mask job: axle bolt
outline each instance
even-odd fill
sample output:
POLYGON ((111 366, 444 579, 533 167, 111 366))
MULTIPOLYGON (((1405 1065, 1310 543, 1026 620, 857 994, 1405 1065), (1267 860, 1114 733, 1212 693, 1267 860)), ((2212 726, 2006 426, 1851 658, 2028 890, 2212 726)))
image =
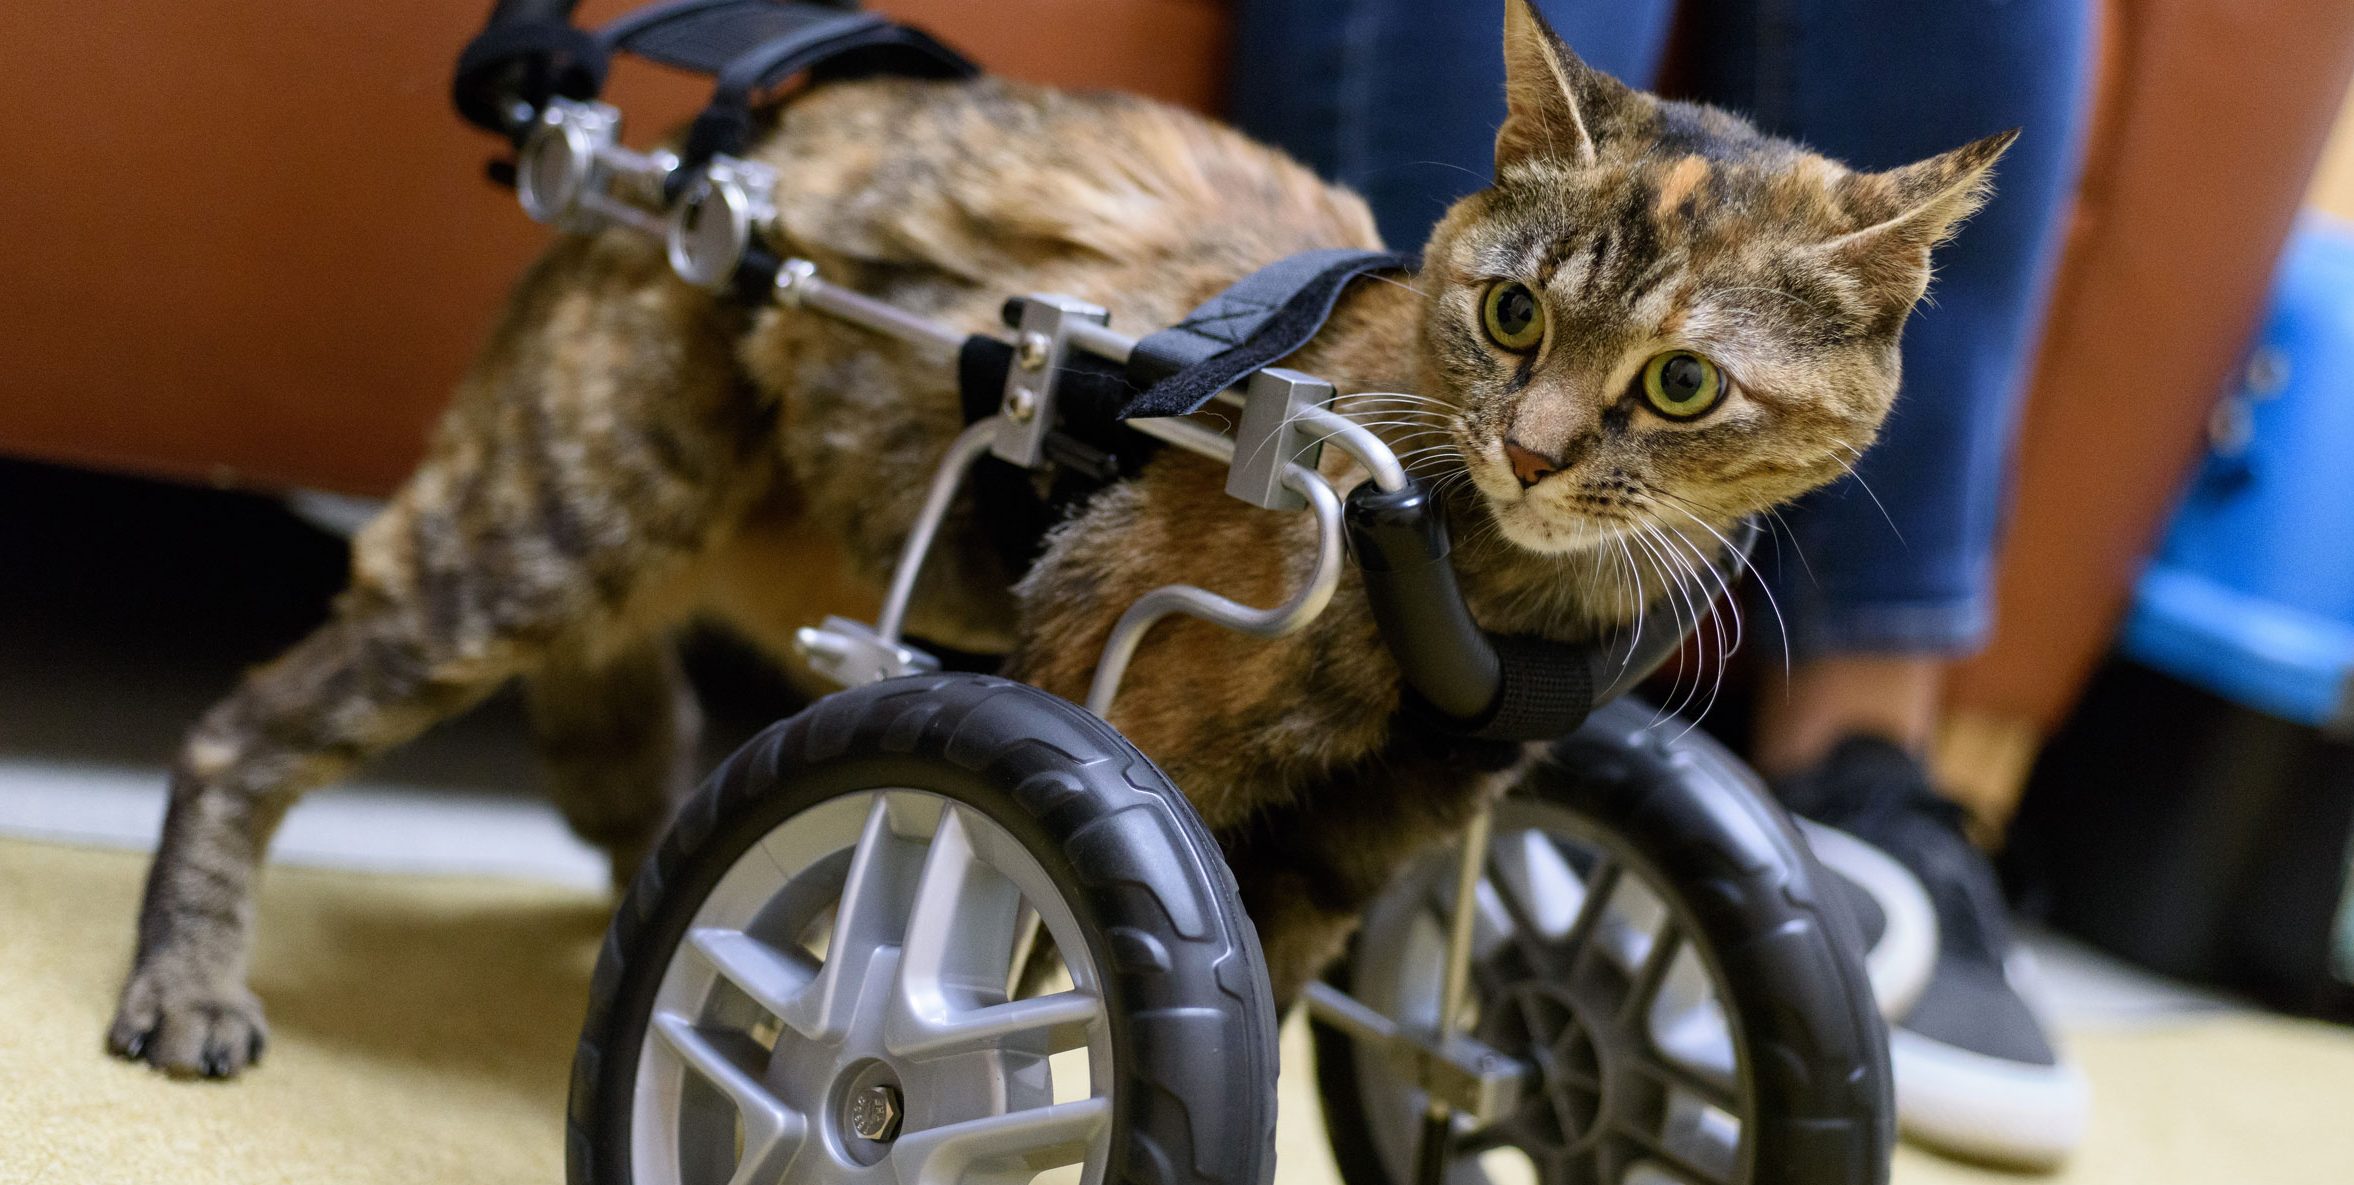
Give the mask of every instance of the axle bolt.
POLYGON ((901 1099, 897 1089, 886 1083, 878 1083, 853 1092, 846 1101, 845 1126, 860 1139, 877 1142, 889 1142, 898 1134, 902 1117, 901 1099))

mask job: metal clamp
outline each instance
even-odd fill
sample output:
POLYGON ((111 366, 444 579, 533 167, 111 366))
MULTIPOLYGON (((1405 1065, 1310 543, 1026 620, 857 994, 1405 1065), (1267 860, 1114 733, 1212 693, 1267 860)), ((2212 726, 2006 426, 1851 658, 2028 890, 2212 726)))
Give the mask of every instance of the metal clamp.
POLYGON ((1261 508, 1294 512, 1307 506, 1305 498, 1284 484, 1286 466, 1296 464, 1314 471, 1321 454, 1322 437, 1303 441, 1303 417, 1333 399, 1334 387, 1326 381, 1289 369, 1268 368, 1252 373, 1245 387, 1241 417, 1235 432, 1235 453, 1225 487, 1227 494, 1261 508))
POLYGON ((794 644, 795 653, 815 672, 846 688, 904 675, 934 672, 941 668, 937 658, 917 648, 890 641, 865 624, 829 615, 820 626, 797 629, 794 644))
POLYGON ((1312 982, 1303 993, 1310 1016, 1385 1057, 1407 1081, 1423 1089, 1433 1101, 1480 1124, 1492 1123, 1511 1114, 1518 1107, 1530 1070, 1526 1064, 1471 1036, 1456 1034, 1442 1039, 1407 1027, 1327 983, 1312 982))
POLYGON ((1009 370, 1001 407, 1000 428, 990 450, 998 458, 1026 469, 1039 467, 1044 461, 1047 438, 1055 426, 1053 402, 1058 373, 1070 351, 1075 324, 1101 326, 1109 322, 1107 309, 1074 298, 1050 295, 1028 295, 1010 301, 1008 320, 1016 331, 1015 366, 1009 370))
POLYGON ((621 113, 607 104, 554 98, 539 115, 517 158, 516 187, 525 212, 537 221, 577 233, 591 233, 617 223, 659 234, 662 187, 679 161, 668 151, 639 154, 620 145, 621 113))
POLYGON ((724 155, 712 158, 672 206, 665 232, 667 255, 673 270, 689 283, 713 291, 725 291, 754 242, 755 228, 776 218, 773 196, 779 174, 769 166, 724 155))
POLYGON ((617 143, 622 114, 609 104, 555 98, 541 111, 517 158, 516 189, 525 212, 536 221, 569 229, 588 229, 577 224, 583 197, 594 188, 600 151, 617 143))

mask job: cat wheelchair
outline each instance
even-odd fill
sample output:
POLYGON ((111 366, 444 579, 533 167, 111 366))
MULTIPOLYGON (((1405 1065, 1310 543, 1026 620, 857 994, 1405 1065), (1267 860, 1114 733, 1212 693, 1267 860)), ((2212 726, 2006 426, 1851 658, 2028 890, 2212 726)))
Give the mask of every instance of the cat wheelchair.
MULTIPOLYGON (((1468 737, 1551 744, 1537 772, 1396 879, 1369 907, 1350 957, 1306 994, 1326 1126, 1348 1185, 1610 1182, 1614 1185, 1776 1185, 1886 1181, 1893 1131, 1886 1043, 1854 919, 1794 827, 1740 762, 1698 733, 1669 734, 1627 691, 1678 648, 1685 632, 1665 610, 1609 642, 1577 647, 1486 634, 1456 588, 1441 504, 1376 435, 1329 408, 1331 385, 1273 365, 1313 334, 1347 282, 1400 261, 1368 252, 1318 252, 1271 264, 1173 328, 1136 338, 1111 329, 1105 310, 1059 296, 1017 295, 1005 304, 1006 336, 968 335, 826 280, 810 262, 768 255, 760 236, 776 174, 742 157, 756 100, 787 80, 887 72, 960 76, 973 68, 922 33, 846 8, 753 0, 669 0, 592 33, 570 27, 568 0, 503 0, 458 73, 460 112, 516 144, 513 178, 528 214, 569 231, 656 234, 682 279, 742 301, 832 317, 937 353, 958 372, 970 422, 940 464, 873 624, 830 618, 798 638, 807 665, 842 687, 753 739, 709 777, 626 892, 598 960, 571 1083, 567 1159, 572 1182, 650 1185, 1067 1180, 1262 1185, 1273 1177, 1278 1019, 1257 942, 1222 853, 1179 789, 1105 721, 1132 657, 1156 622, 1181 613, 1262 638, 1296 632, 1324 610, 1353 562, 1385 643, 1423 714, 1468 737), (1289 600, 1257 608, 1187 584, 1149 592, 1118 619, 1082 706, 991 675, 951 673, 904 634, 909 607, 946 517, 986 462, 1118 478, 1125 441, 1194 452, 1227 466, 1226 493, 1271 513, 1309 514, 1318 544, 1289 600), (595 100, 608 56, 627 52, 718 76, 717 96, 676 149, 626 149, 617 111, 595 100), (1329 447, 1369 476, 1344 492, 1315 463, 1329 447), (1232 432, 1188 414, 1217 404, 1232 432)), ((1712 575, 1720 592, 1739 574, 1753 531, 1722 543, 1712 575)))

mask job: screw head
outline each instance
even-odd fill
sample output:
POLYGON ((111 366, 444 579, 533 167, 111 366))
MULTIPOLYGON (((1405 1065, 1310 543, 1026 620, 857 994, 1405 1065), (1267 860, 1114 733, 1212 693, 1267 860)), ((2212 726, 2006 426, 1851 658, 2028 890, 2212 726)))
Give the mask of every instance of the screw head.
POLYGON ((1014 421, 1020 423, 1029 423, 1036 414, 1038 402, 1036 392, 1026 387, 1015 386, 1009 391, 1004 402, 1004 412, 1014 421))
POLYGON ((845 1126, 856 1136, 864 1140, 883 1142, 894 1139, 898 1133, 902 1117, 901 1098, 896 1088, 886 1083, 878 1083, 853 1092, 846 1101, 845 1126))
POLYGON ((1052 348, 1049 338, 1041 333, 1033 331, 1020 334, 1017 340, 1017 359, 1022 369, 1036 371, 1046 366, 1052 348))

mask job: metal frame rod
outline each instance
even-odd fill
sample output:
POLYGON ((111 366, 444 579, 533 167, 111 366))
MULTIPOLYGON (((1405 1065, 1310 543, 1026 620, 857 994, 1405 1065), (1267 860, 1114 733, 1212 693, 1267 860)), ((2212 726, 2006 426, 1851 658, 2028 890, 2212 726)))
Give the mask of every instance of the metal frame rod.
MULTIPOLYGON (((1403 489, 1408 481, 1402 465, 1387 444, 1367 428, 1326 406, 1301 411, 1298 420, 1363 466, 1380 489, 1393 492, 1403 489)), ((1070 343, 1107 360, 1124 364, 1132 357, 1136 340, 1101 325, 1073 326, 1067 335, 1070 343)), ((1239 407, 1243 401, 1240 391, 1229 389, 1216 396, 1218 402, 1239 407)), ((1169 440, 1151 425, 1168 421, 1134 420, 1128 426, 1169 440)), ((1221 459, 1232 460, 1231 447, 1221 459)))
POLYGON ((1445 968, 1437 1030, 1441 1042, 1454 1033, 1468 991, 1470 957, 1474 943, 1478 912, 1477 891, 1483 876, 1492 840, 1493 807, 1485 804, 1473 815, 1464 833, 1454 901, 1450 917, 1448 962, 1445 968))
POLYGON ((584 212, 612 223, 625 226, 658 239, 664 234, 662 217, 603 189, 589 189, 581 194, 578 200, 579 208, 584 212))
POLYGON ((876 625, 876 633, 886 643, 899 644, 916 583, 944 519, 973 464, 988 451, 996 433, 999 417, 992 416, 970 425, 955 439, 934 475, 923 504, 906 538, 876 625))
MULTIPOLYGON (((1492 840, 1494 813, 1492 804, 1483 804, 1465 828, 1452 906, 1439 1011, 1433 1039, 1442 1049, 1454 1038, 1469 991, 1470 961, 1475 940, 1478 911, 1477 892, 1482 881, 1492 840)), ((1454 1107, 1436 1091, 1429 1091, 1417 1160, 1417 1185, 1444 1185, 1453 1155, 1454 1107)))
POLYGON ((775 286, 780 301, 789 307, 808 308, 901 341, 953 354, 962 348, 969 336, 939 321, 819 278, 814 265, 807 260, 791 259, 780 268, 775 286))
POLYGON ((1325 406, 1303 409, 1297 416, 1297 421, 1321 436, 1323 442, 1338 448, 1365 468, 1376 486, 1386 492, 1396 493, 1406 488, 1407 478, 1401 463, 1386 443, 1363 425, 1325 406))
POLYGON ((1138 598, 1117 621, 1098 660, 1085 706, 1100 717, 1107 714, 1138 646, 1150 628, 1168 615, 1184 613, 1249 635, 1266 638, 1285 636, 1303 627, 1321 613, 1336 591, 1343 561, 1340 496, 1321 475, 1294 464, 1285 473, 1285 485, 1307 497, 1319 531, 1317 556, 1306 580, 1287 602, 1267 609, 1254 608, 1196 586, 1180 584, 1159 587, 1138 598))
POLYGON ((653 217, 656 237, 661 235, 660 225, 664 212, 661 208, 665 181, 680 165, 679 156, 666 149, 638 152, 616 141, 599 145, 594 153, 597 170, 617 188, 628 185, 630 193, 601 192, 608 200, 631 203, 633 208, 643 210, 653 217), (651 208, 636 203, 651 203, 651 208))
POLYGON ((1149 418, 1127 421, 1127 425, 1136 431, 1222 463, 1232 463, 1237 447, 1233 439, 1191 420, 1176 418, 1149 418))
POLYGON ((1067 339, 1071 344, 1110 361, 1123 364, 1130 360, 1137 340, 1100 324, 1090 324, 1083 326, 1073 325, 1067 329, 1067 339))

